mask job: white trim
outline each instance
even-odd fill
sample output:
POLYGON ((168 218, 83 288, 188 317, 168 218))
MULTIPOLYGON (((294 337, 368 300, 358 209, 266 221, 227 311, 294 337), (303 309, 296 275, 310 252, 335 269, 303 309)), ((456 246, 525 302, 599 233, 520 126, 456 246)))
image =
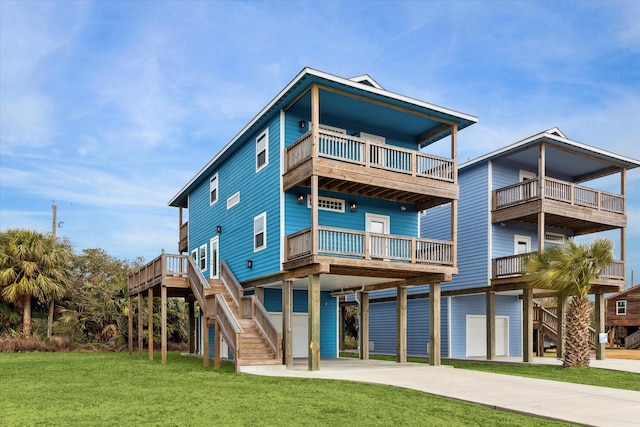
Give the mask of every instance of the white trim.
POLYGON ((493 254, 493 237, 494 229, 491 221, 492 211, 492 196, 493 174, 493 161, 488 161, 488 166, 487 193, 487 207, 486 224, 488 236, 488 245, 486 265, 488 266, 486 270, 487 274, 486 279, 486 283, 490 284, 493 273, 492 269, 493 263, 492 264, 493 254))
POLYGON ((199 249, 198 260, 198 265, 200 269, 200 271, 205 271, 207 268, 207 243, 200 245, 199 249), (203 268, 202 262, 204 259, 204 266, 203 268))
POLYGON ((269 163, 269 129, 268 127, 258 135, 255 140, 255 169, 256 173, 260 171, 266 167, 269 163), (265 161, 263 165, 258 165, 258 156, 263 150, 259 151, 258 147, 258 143, 264 140, 264 145, 265 161))
POLYGON ((447 327, 448 333, 448 358, 453 358, 452 353, 453 346, 452 340, 453 342, 452 335, 452 323, 451 325, 452 319, 451 306, 452 302, 451 301, 453 297, 446 297, 447 301, 447 317, 448 323, 447 327))
POLYGON ((216 173, 210 177, 209 182, 210 180, 209 196, 210 206, 211 206, 216 203, 219 199, 219 177, 218 173, 216 173), (215 200, 212 200, 212 196, 211 194, 214 188, 215 188, 215 193, 216 197, 215 200), (214 180, 215 182, 215 187, 214 184, 214 180))
POLYGON ((514 234, 514 255, 520 254, 518 252, 518 246, 519 241, 521 241, 525 242, 527 246, 527 250, 525 253, 531 252, 531 237, 522 235, 514 234))
POLYGON ((266 249, 267 245, 267 215, 266 211, 254 217, 253 222, 253 251, 256 252, 266 249), (256 221, 262 219, 263 223, 263 231, 262 229, 263 237, 263 243, 261 247, 256 247, 256 237, 259 233, 256 232, 256 221))
POLYGON ((360 138, 367 140, 367 141, 382 144, 386 144, 386 137, 380 135, 363 132, 360 132, 360 138))
MULTIPOLYGON (((281 270, 283 270, 283 265, 285 261, 285 248, 286 244, 285 227, 285 217, 286 213, 285 204, 285 194, 283 190, 283 176, 285 172, 285 167, 284 156, 280 154, 279 159, 280 170, 279 177, 279 186, 280 192, 279 196, 280 222, 280 258, 281 270)), ((286 114, 284 110, 280 110, 280 124, 279 153, 284 153, 285 151, 285 136, 286 128, 285 124, 286 118, 286 114)))
POLYGON ((377 220, 383 223, 385 227, 385 230, 383 234, 390 234, 390 216, 365 212, 365 228, 367 232, 370 232, 370 221, 377 220))
POLYGON ((537 176, 536 172, 533 172, 525 170, 520 169, 519 172, 519 182, 523 182, 527 180, 534 180, 538 177, 537 176))
POLYGON ((211 279, 219 279, 220 263, 219 264, 220 257, 219 255, 220 253, 219 236, 214 236, 210 241, 210 266, 215 266, 215 270, 216 274, 213 274, 213 268, 210 268, 209 274, 211 279), (216 256, 214 261, 214 253, 213 248, 215 242, 216 248, 215 254, 216 256))
POLYGON ((363 74, 363 75, 352 77, 348 79, 350 80, 357 83, 362 83, 365 81, 371 84, 375 88, 384 90, 384 88, 372 78, 367 74, 363 74))
POLYGON ((240 192, 238 191, 228 198, 227 199, 227 210, 231 209, 232 208, 240 203, 240 192))

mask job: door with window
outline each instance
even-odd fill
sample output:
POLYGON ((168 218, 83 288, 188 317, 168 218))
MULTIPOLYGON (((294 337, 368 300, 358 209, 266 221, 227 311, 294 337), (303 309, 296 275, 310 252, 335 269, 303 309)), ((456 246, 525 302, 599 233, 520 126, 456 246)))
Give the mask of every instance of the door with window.
POLYGON ((521 199, 526 200, 537 196, 538 190, 537 184, 535 181, 537 177, 536 173, 524 170, 519 170, 519 180, 522 184, 521 189, 521 199))
POLYGON ((389 239, 386 235, 390 235, 390 217, 384 215, 372 214, 366 213, 366 231, 371 233, 369 243, 370 257, 376 259, 387 259, 389 255, 389 239))
POLYGON ((210 278, 215 279, 219 279, 219 237, 217 236, 210 240, 210 278))
POLYGON ((381 168, 387 168, 386 150, 383 146, 386 142, 386 138, 382 136, 378 135, 361 132, 360 137, 371 143, 369 150, 370 158, 370 163, 381 168))
MULTIPOLYGON (((531 236, 514 235, 514 251, 515 255, 522 255, 531 252, 531 236)), ((518 265, 519 271, 513 273, 524 273, 527 257, 519 257, 518 261, 518 265)))

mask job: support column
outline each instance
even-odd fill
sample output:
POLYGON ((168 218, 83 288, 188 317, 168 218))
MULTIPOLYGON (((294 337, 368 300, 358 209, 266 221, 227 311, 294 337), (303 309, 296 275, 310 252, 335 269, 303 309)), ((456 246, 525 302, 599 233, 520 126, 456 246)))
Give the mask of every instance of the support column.
POLYGON ((346 309, 344 305, 340 305, 339 301, 338 300, 339 308, 339 352, 343 352, 345 349, 345 325, 344 321, 345 313, 346 309))
POLYGON ((282 321, 283 341, 284 359, 283 361, 287 368, 293 368, 293 342, 292 319, 293 298, 292 291, 292 281, 288 280, 285 280, 283 286, 282 299, 283 297, 282 308, 283 306, 282 314, 283 312, 282 321))
POLYGON ((216 322, 214 329, 214 369, 219 371, 221 360, 221 340, 220 327, 216 322))
POLYGON ((161 287, 161 363, 166 365, 167 357, 167 295, 167 290, 164 284, 161 287))
POLYGON ((522 335, 523 343, 523 362, 528 363, 533 362, 533 289, 528 288, 523 290, 523 331, 522 335))
POLYGON ((188 344, 189 348, 189 353, 194 355, 195 351, 195 306, 194 301, 189 301, 188 304, 189 328, 188 344))
POLYGON ((262 287, 255 287, 254 290, 255 295, 258 300, 264 305, 264 288, 262 287))
POLYGON ((598 292, 595 296, 595 316, 596 338, 596 360, 605 360, 605 343, 600 343, 599 338, 599 334, 605 332, 605 320, 606 316, 605 305, 605 301, 604 294, 598 292))
POLYGON ((556 349, 556 358, 562 358, 564 354, 564 349, 565 321, 564 323, 566 308, 566 297, 557 297, 557 326, 556 349))
POLYGON ((309 343, 308 352, 308 370, 311 371, 319 370, 320 354, 320 275, 316 274, 313 274, 308 277, 309 281, 308 288, 308 339, 309 343))
POLYGON ((148 291, 148 333, 148 358, 151 362, 154 356, 153 351, 153 288, 149 288, 148 291))
MULTIPOLYGON (((208 320, 204 312, 202 312, 201 323, 202 336, 203 346, 203 367, 209 367, 209 333, 208 320)), ((219 329, 217 322, 214 328, 219 329)), ((214 347, 216 344, 214 342, 214 347)))
POLYGON ((137 293, 138 301, 138 357, 140 358, 142 357, 143 349, 143 298, 142 293, 137 293))
POLYGON ((360 292, 360 311, 359 334, 359 358, 363 360, 369 360, 369 294, 366 292, 360 292))
POLYGON ((495 293, 489 290, 486 293, 486 356, 487 360, 495 360, 495 300, 495 293))
POLYGON ((128 351, 129 355, 132 355, 133 351, 133 305, 132 298, 130 295, 128 298, 128 351))
POLYGON ((441 325, 441 283, 430 283, 429 298, 430 314, 429 333, 430 337, 429 344, 429 361, 430 365, 435 366, 441 365, 441 337, 440 333, 441 325))
POLYGON ((399 363, 407 363, 407 287, 397 287, 397 317, 396 340, 396 361, 399 363))

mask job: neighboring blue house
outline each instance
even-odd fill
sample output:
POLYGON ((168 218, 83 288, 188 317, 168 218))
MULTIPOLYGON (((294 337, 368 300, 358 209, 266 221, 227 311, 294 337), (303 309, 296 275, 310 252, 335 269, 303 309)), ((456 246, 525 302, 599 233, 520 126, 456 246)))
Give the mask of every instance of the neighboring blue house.
MULTIPOLYGON (((475 117, 387 91, 367 75, 346 79, 306 67, 170 200, 169 205, 180 209, 180 253, 187 252, 192 258, 166 275, 185 279, 168 293, 199 301, 210 333, 201 335, 201 353, 207 351, 209 334, 214 340, 212 348, 226 350, 217 340, 222 338, 239 365, 249 364, 253 349, 248 331, 260 330, 275 351, 271 358, 279 359, 277 335, 268 338, 270 326, 262 319, 257 327, 247 321, 267 316, 283 338, 282 359, 290 366, 294 357, 308 357, 310 369, 318 369, 320 357, 337 357, 339 349, 339 296, 357 292, 361 301, 374 289, 400 289, 401 297, 409 287, 431 282, 436 289, 456 275, 455 215, 447 221, 448 235, 437 232, 438 240, 425 233, 419 238, 419 211, 444 204, 456 209, 458 196, 457 167, 457 132, 477 121, 475 117), (444 157, 429 154, 430 146, 439 141, 450 154, 444 157)), ((158 285, 143 278, 130 281, 131 297, 158 285)), ((399 321, 399 361, 406 360, 406 322, 399 321)), ((432 328, 432 344, 439 355, 439 328, 432 328)), ((406 312, 406 299, 397 308, 402 320, 406 312)), ((368 324, 365 311, 362 330, 366 334, 368 324)), ((365 338, 361 357, 368 357, 365 338)), ((175 256, 178 263, 189 257, 175 256)))
MULTIPOLYGON (((442 357, 459 358, 469 357, 522 356, 524 361, 530 361, 534 350, 534 337, 541 347, 543 333, 553 337, 562 336, 562 323, 557 324, 557 316, 562 316, 563 304, 558 304, 559 312, 536 307, 535 296, 548 296, 543 290, 531 289, 522 273, 529 254, 544 246, 563 244, 567 239, 609 230, 617 230, 616 260, 592 285, 600 331, 604 332, 604 293, 620 291, 625 283, 625 230, 627 219, 625 208, 625 178, 627 170, 640 166, 638 161, 568 139, 559 129, 553 128, 459 166, 460 197, 458 211, 458 273, 453 280, 442 285, 442 322, 441 327, 442 357), (618 192, 601 192, 602 178, 617 174, 620 184, 618 192)), ((387 326, 396 318, 392 308, 396 304, 393 292, 383 291, 370 296, 370 345, 376 353, 395 353, 395 331, 387 326)), ((427 355, 429 316, 429 286, 410 288, 408 315, 409 355, 427 355)), ((443 239, 450 234, 451 205, 442 205, 422 212, 420 234, 443 239)), ((599 345, 597 354, 600 358, 604 345, 599 345)), ((560 353, 562 349, 562 340, 558 340, 560 353)))

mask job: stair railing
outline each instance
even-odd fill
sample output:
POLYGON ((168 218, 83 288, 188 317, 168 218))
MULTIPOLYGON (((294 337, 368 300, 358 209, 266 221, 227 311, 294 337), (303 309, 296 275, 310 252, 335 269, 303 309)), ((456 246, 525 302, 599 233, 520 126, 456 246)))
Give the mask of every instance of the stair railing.
POLYGON ((625 338, 625 348, 633 348, 638 345, 639 342, 640 344, 640 330, 639 330, 635 332, 626 337, 625 338))
POLYGON ((280 359, 282 356, 282 334, 278 332, 276 327, 260 300, 255 295, 251 297, 252 307, 252 316, 258 328, 266 338, 266 340, 275 355, 275 359, 280 359))
POLYGON ((196 264, 194 259, 191 257, 187 257, 187 277, 190 285, 199 304, 202 309, 206 312, 205 294, 204 290, 210 288, 209 284, 196 264))
POLYGON ((232 313, 228 305, 223 296, 217 294, 215 298, 216 299, 215 310, 216 323, 219 328, 221 334, 235 358, 236 361, 240 359, 239 335, 244 331, 232 313))
POLYGON ((224 259, 220 259, 220 277, 222 282, 232 297, 236 305, 236 307, 240 312, 240 302, 243 295, 243 289, 240 284, 235 277, 233 273, 224 259))
MULTIPOLYGON (((549 310, 541 306, 536 305, 534 308, 534 321, 540 321, 542 326, 543 326, 551 332, 555 334, 557 340, 558 322, 558 318, 556 314, 549 310)), ((589 344, 593 347, 597 346, 598 340, 598 335, 593 327, 589 326, 589 344)))

